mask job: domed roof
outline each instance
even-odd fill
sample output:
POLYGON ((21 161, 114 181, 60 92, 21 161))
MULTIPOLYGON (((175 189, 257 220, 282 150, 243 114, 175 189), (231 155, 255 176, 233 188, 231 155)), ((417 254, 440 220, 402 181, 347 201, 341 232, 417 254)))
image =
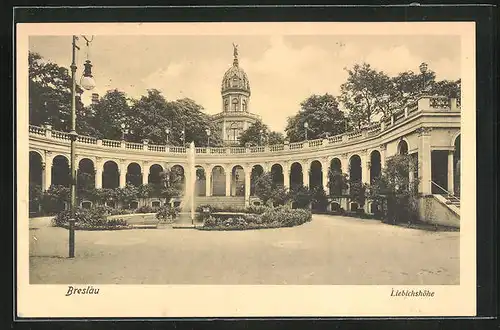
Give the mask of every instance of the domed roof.
POLYGON ((239 58, 235 57, 232 65, 224 74, 221 86, 221 92, 223 93, 230 90, 232 91, 236 90, 240 91, 244 91, 250 93, 250 89, 249 80, 247 75, 241 67, 239 67, 238 59, 239 58))

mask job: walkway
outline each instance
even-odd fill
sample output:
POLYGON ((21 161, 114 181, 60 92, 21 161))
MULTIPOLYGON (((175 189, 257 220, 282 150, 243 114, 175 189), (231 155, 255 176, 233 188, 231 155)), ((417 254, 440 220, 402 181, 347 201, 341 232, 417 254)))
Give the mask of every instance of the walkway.
POLYGON ((274 284, 390 284, 394 285, 415 284, 459 284, 459 232, 431 232, 388 225, 375 221, 333 216, 315 215, 311 222, 298 227, 263 230, 216 232, 181 229, 140 229, 116 231, 76 231, 76 259, 66 259, 68 233, 65 229, 49 227, 47 221, 36 221, 31 224, 30 235, 30 283, 75 284, 274 284))

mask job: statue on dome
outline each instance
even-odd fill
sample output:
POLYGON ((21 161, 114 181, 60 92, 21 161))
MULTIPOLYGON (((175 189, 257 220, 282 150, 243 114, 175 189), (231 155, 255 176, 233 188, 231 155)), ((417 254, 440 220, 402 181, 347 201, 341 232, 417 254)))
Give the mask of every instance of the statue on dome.
POLYGON ((238 45, 234 43, 233 44, 233 52, 234 58, 238 58, 238 45))

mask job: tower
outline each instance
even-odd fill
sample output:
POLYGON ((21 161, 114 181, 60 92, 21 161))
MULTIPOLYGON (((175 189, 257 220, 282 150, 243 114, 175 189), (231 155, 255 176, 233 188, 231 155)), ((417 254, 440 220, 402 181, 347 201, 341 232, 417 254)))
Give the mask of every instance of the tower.
POLYGON ((250 113, 249 109, 250 97, 251 94, 249 80, 245 72, 239 65, 238 50, 238 46, 233 43, 233 61, 232 65, 225 73, 222 80, 221 89, 222 111, 212 117, 218 127, 220 136, 226 145, 237 145, 241 133, 254 123, 261 119, 257 115, 250 113))

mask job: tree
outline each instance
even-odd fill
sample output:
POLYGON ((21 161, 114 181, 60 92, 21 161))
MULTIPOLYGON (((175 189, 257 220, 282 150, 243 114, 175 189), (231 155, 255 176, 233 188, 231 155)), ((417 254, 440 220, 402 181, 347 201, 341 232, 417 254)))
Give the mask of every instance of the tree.
POLYGON ((333 170, 330 167, 329 172, 329 183, 328 181, 329 187, 330 195, 335 196, 341 196, 344 190, 348 189, 348 181, 347 174, 339 171, 333 170))
POLYGON ((107 91, 103 97, 99 99, 97 103, 91 105, 89 108, 90 113, 92 114, 91 119, 92 126, 94 130, 94 136, 101 139, 105 138, 117 140, 121 139, 123 131, 122 133, 121 123, 130 125, 131 123, 135 122, 135 116, 131 113, 127 98, 124 92, 123 92, 116 89, 107 91))
POLYGON ((319 187, 314 188, 312 191, 312 197, 311 201, 315 210, 318 211, 326 211, 327 206, 328 202, 328 198, 325 191, 320 185, 319 187))
POLYGON ((308 208, 313 199, 313 194, 309 187, 302 185, 294 185, 290 190, 289 195, 290 193, 290 200, 291 200, 295 203, 298 208, 308 208))
MULTIPOLYGON (((29 52, 28 60, 29 68, 29 123, 38 126, 46 124, 50 124, 54 130, 70 131, 71 126, 71 100, 72 80, 69 72, 67 68, 61 67, 54 63, 44 60, 40 54, 33 52, 29 52)), ((78 133, 83 134, 89 133, 89 127, 86 117, 86 112, 80 97, 83 91, 77 84, 76 89, 76 115, 83 120, 77 121, 77 129, 78 133)))
POLYGON ((408 155, 397 155, 387 160, 386 165, 381 176, 374 181, 368 190, 367 196, 379 205, 387 204, 386 211, 385 220, 392 223, 401 222, 413 222, 418 220, 418 178, 414 178, 410 183, 409 173, 414 170, 412 156, 408 155))
POLYGON ((283 205, 287 203, 290 199, 290 195, 287 188, 283 186, 279 185, 272 188, 272 196, 271 198, 273 202, 274 203, 278 205, 283 205))
POLYGON ((273 195, 274 186, 273 181, 273 177, 271 172, 267 172, 258 177, 258 178, 255 183, 255 195, 261 199, 264 205, 265 205, 269 202, 268 201, 272 199, 273 195))
POLYGON ((387 114, 391 111, 390 103, 390 99, 393 95, 392 94, 393 85, 389 76, 383 72, 374 70, 369 64, 365 63, 361 65, 355 64, 352 69, 345 69, 348 73, 347 81, 341 85, 341 94, 339 98, 344 107, 348 110, 350 123, 356 128, 360 128, 371 123, 374 115, 381 113, 387 114))
POLYGON ((245 146, 249 145, 252 146, 256 146, 264 144, 272 145, 277 144, 283 144, 284 140, 283 134, 274 131, 270 131, 266 123, 265 125, 261 120, 257 121, 240 134, 239 141, 241 146, 245 146))
POLYGON ((345 132, 346 128, 346 119, 343 112, 339 108, 339 104, 335 97, 329 94, 322 95, 312 95, 300 104, 301 108, 297 114, 287 119, 287 126, 285 130, 287 137, 290 142, 295 142, 305 140, 305 132, 304 123, 307 122, 309 127, 307 135, 309 139, 324 138, 328 136, 333 136, 345 132))

